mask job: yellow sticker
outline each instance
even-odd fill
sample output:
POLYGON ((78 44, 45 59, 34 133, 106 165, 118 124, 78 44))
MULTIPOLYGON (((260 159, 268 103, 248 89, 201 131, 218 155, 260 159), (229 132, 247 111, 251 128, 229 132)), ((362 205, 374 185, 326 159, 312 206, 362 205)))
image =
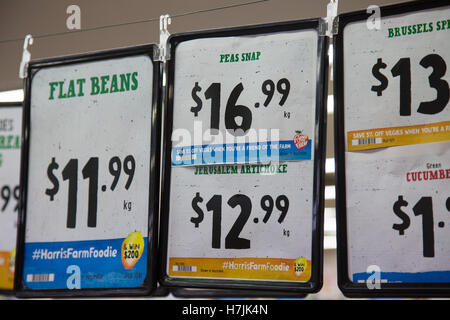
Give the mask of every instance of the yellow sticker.
POLYGON ((144 248, 144 241, 143 237, 141 233, 136 231, 129 234, 127 238, 123 242, 121 248, 122 263, 125 269, 132 269, 139 260, 142 255, 144 248))
POLYGON ((297 259, 296 259, 294 264, 294 268, 295 274, 297 277, 301 277, 302 274, 306 271, 308 264, 308 263, 305 257, 301 257, 297 259))
POLYGON ((348 151, 359 151, 394 146, 408 145, 450 141, 450 121, 445 121, 441 122, 422 125, 405 126, 385 128, 351 131, 347 132, 347 137, 348 151))
POLYGON ((12 290, 13 288, 14 272, 14 262, 15 250, 13 250, 14 252, 14 256, 12 250, 11 252, 5 251, 0 251, 0 289, 5 290, 12 290))
POLYGON ((168 271, 169 276, 174 276, 212 278, 252 279, 305 282, 310 280, 311 272, 311 263, 306 258, 302 257, 297 259, 273 258, 257 258, 253 257, 237 258, 198 258, 170 257, 168 271), (297 261, 303 271, 297 273, 295 269, 297 261))
POLYGON ((16 251, 15 247, 12 251, 11 249, 9 260, 9 270, 12 275, 14 275, 15 265, 16 251))

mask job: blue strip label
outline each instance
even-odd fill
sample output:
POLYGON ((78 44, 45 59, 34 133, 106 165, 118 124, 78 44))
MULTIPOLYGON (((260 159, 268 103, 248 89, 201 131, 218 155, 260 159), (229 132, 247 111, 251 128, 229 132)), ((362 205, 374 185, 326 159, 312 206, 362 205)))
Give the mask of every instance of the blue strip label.
MULTIPOLYGON (((409 273, 403 272, 380 272, 380 278, 381 282, 396 283, 394 282, 411 283, 441 283, 450 282, 450 271, 432 271, 428 272, 409 273)), ((353 282, 358 282, 370 280, 369 277, 373 278, 373 274, 362 272, 364 273, 357 273, 353 274, 353 282)))
POLYGON ((300 149, 295 146, 294 141, 290 140, 284 140, 286 141, 245 143, 204 145, 198 146, 176 147, 172 148, 172 166, 194 165, 217 164, 227 164, 248 163, 288 161, 297 160, 311 160, 311 147, 313 141, 309 140, 306 145, 300 149))
POLYGON ((147 269, 147 237, 144 237, 144 248, 136 263, 131 267, 126 268, 122 260, 122 253, 121 248, 125 239, 97 240, 89 241, 59 242, 25 243, 25 249, 23 280, 26 286, 31 289, 68 289, 101 288, 137 287, 145 280, 147 269))

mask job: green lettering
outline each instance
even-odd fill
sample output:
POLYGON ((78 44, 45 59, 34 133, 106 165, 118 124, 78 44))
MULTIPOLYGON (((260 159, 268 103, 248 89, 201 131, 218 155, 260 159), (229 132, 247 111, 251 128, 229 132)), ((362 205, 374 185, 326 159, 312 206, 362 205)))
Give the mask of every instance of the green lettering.
POLYGON ((75 84, 74 80, 70 80, 69 85, 67 96, 68 97, 75 97, 75 84))
POLYGON ((394 33, 393 28, 388 28, 388 38, 392 38, 394 35, 394 33))
POLYGON ((120 92, 127 91, 129 91, 130 87, 130 78, 131 74, 129 73, 125 74, 121 74, 120 77, 121 85, 120 92))
POLYGON ((406 35, 407 33, 407 27, 405 26, 403 26, 401 27, 402 35, 406 35))
POLYGON ((112 93, 117 92, 119 91, 118 86, 117 76, 118 75, 114 74, 111 79, 111 83, 110 92, 112 93))
POLYGON ((83 86, 86 80, 87 79, 80 78, 82 79, 77 79, 77 81, 76 81, 78 85, 79 89, 78 96, 84 96, 83 90, 83 86))
POLYGON ((51 82, 49 83, 50 87, 50 95, 49 100, 53 100, 54 99, 54 95, 55 87, 58 83, 59 82, 51 82))
POLYGON ((90 78, 91 82, 91 95, 95 95, 99 94, 100 90, 99 82, 99 78, 97 77, 92 77, 90 78))
POLYGON ((101 92, 99 93, 104 94, 109 92, 109 90, 106 86, 108 82, 110 77, 108 76, 110 75, 104 75, 106 76, 101 76, 101 92))
POLYGON ((131 88, 133 91, 137 89, 138 87, 138 80, 137 78, 138 72, 133 72, 132 75, 132 84, 131 88))
POLYGON ((418 24, 420 25, 417 25, 417 33, 422 33, 422 29, 420 28, 422 28, 422 24, 418 24))
POLYGON ((20 136, 16 136, 15 141, 16 139, 15 144, 15 148, 19 149, 20 147, 20 136))
POLYGON ((62 90, 63 92, 63 89, 64 81, 57 82, 59 83, 59 94, 58 98, 60 99, 62 98, 66 98, 66 94, 63 94, 62 90))

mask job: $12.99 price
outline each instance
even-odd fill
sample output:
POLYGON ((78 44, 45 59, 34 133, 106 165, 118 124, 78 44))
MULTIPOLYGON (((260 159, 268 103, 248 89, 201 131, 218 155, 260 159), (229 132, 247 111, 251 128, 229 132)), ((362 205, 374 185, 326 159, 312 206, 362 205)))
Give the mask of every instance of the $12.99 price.
MULTIPOLYGON (((243 194, 234 194, 227 202, 228 206, 232 208, 239 206, 241 210, 236 220, 225 238, 225 249, 250 249, 250 239, 240 238, 240 234, 250 217, 252 210, 252 202, 250 198, 243 194)), ((212 248, 217 249, 221 248, 222 211, 222 195, 212 195, 210 200, 206 204, 206 210, 212 213, 212 248)), ((269 195, 264 195, 261 199, 260 203, 261 209, 265 211, 263 219, 263 223, 267 223, 275 207, 280 211, 280 215, 277 221, 282 224, 289 210, 289 199, 284 195, 280 195, 275 199, 269 195)), ((192 201, 192 209, 196 212, 197 216, 189 218, 197 229, 204 218, 204 212, 199 205, 204 200, 198 191, 192 201)), ((260 220, 256 217, 252 220, 256 224, 260 220)))

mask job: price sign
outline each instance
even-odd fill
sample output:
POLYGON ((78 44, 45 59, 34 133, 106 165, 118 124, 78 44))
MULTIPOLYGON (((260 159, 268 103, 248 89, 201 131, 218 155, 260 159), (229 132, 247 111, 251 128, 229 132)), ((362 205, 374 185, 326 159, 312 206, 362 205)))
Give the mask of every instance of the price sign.
POLYGON ((450 118, 449 95, 450 73, 447 67, 450 63, 450 53, 446 40, 450 34, 450 7, 445 0, 397 5, 381 8, 380 29, 370 28, 367 20, 369 16, 365 11, 339 16, 339 32, 336 38, 336 87, 337 101, 336 122, 338 127, 336 139, 337 163, 337 197, 339 248, 339 285, 346 295, 448 295, 450 291, 450 237, 447 231, 450 225, 450 118))
POLYGON ((20 190, 19 186, 20 164, 20 154, 22 123, 22 103, 0 103, 0 293, 8 293, 13 290, 16 249, 17 222, 19 203, 20 190))
POLYGON ((156 102, 158 95, 159 64, 152 60, 154 47, 149 45, 87 55, 33 62, 30 66, 30 77, 27 84, 26 129, 29 133, 25 147, 25 164, 23 170, 24 218, 21 241, 21 267, 18 286, 22 295, 92 295, 144 294, 155 288, 155 225, 153 217, 158 206, 158 176, 157 172, 158 142, 156 102))
POLYGON ((172 36, 169 69, 169 97, 166 124, 166 155, 163 197, 163 270, 162 281, 171 285, 187 287, 193 286, 274 289, 314 292, 321 287, 321 244, 323 204, 321 198, 324 151, 324 108, 326 58, 326 39, 318 33, 319 19, 305 21, 172 36))

